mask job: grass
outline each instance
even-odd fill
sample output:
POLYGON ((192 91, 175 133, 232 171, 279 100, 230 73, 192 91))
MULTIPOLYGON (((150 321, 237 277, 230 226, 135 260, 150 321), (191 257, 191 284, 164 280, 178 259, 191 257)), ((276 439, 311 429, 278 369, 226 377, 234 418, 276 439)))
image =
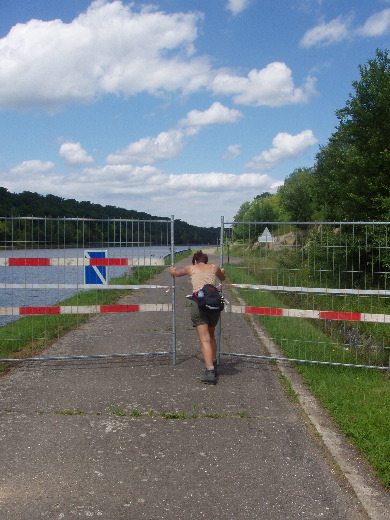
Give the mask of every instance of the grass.
MULTIPOLYGON (((291 357, 334 362, 381 366, 387 366, 389 362, 390 350, 390 331, 387 323, 341 322, 333 320, 303 319, 296 319, 284 317, 261 316, 260 320, 270 333, 276 342, 283 342, 283 350, 291 357)), ((258 307, 283 308, 293 308, 315 310, 325 310, 353 312, 388 313, 388 305, 381 300, 375 299, 368 303, 368 298, 362 298, 363 302, 359 302, 357 297, 337 298, 332 295, 284 293, 279 292, 247 289, 240 289, 239 292, 248 305, 258 307), (365 304, 365 311, 361 308, 365 304)), ((244 264, 238 267, 227 267, 227 273, 233 283, 244 284, 269 284, 268 280, 258 279, 264 276, 252 268, 246 268, 244 264)), ((304 285, 298 282, 297 286, 304 285)))
MULTIPOLYGON (((386 487, 390 488, 390 423, 389 419, 390 401, 390 389, 389 374, 380 370, 357 368, 303 364, 297 363, 296 367, 321 403, 326 407, 338 426, 370 463, 386 487)), ((366 349, 354 348, 344 342, 333 324, 324 324, 317 320, 267 316, 255 316, 288 358, 330 361, 341 363, 359 363, 367 360, 366 349)), ((296 305, 296 301, 292 301, 276 292, 255 290, 240 290, 241 296, 250 306, 285 308, 291 304, 296 305)), ((231 283, 263 284, 268 282, 262 281, 249 269, 225 266, 231 283)), ((379 343, 388 344, 389 332, 387 327, 370 328, 371 337, 379 343)), ((370 352, 370 362, 382 361, 383 350, 370 352)), ((323 303, 322 299, 317 299, 310 308, 320 308, 323 303)), ((283 387, 289 386, 282 381, 283 387)), ((288 392, 291 398, 295 397, 288 392)))

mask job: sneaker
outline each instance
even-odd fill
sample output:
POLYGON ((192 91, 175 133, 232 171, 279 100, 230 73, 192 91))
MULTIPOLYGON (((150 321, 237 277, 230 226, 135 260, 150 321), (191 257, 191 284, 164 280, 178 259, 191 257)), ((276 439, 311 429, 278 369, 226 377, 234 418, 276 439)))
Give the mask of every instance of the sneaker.
POLYGON ((208 370, 210 369, 206 369, 204 375, 199 377, 199 380, 204 383, 207 384, 214 384, 214 386, 217 382, 217 379, 216 374, 214 369, 208 370))
POLYGON ((215 376, 218 377, 218 367, 216 359, 215 361, 213 361, 214 370, 215 372, 215 376))

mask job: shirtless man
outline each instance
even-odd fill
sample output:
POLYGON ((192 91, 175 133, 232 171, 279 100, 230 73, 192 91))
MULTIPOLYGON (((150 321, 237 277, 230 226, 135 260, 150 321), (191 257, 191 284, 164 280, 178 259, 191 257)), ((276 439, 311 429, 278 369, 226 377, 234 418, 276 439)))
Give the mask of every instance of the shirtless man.
MULTIPOLYGON (((220 316, 220 311, 208 312, 199 308, 197 304, 192 301, 191 312, 191 318, 194 326, 196 327, 201 346, 202 353, 206 369, 204 375, 199 378, 202 382, 209 384, 216 384, 217 380, 217 364, 216 360, 217 354, 217 347, 215 335, 215 328, 218 323, 220 316)), ((193 255, 192 264, 180 269, 170 266, 169 271, 172 276, 180 277, 189 275, 192 283, 193 293, 197 293, 206 284, 210 284, 216 286, 226 278, 224 269, 214 264, 208 264, 208 256, 200 250, 193 255)))

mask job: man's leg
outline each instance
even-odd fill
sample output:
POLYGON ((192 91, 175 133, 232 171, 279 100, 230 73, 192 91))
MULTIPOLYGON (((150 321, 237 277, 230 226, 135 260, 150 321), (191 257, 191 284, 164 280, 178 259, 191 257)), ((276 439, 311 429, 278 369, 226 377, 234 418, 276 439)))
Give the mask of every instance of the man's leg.
POLYGON ((207 369, 213 368, 213 362, 216 358, 216 342, 213 328, 208 326, 207 324, 203 324, 196 327, 198 335, 201 345, 201 349, 205 365, 207 369), (209 330, 212 329, 212 331, 209 330))
POLYGON ((211 345, 213 362, 216 361, 217 357, 217 344, 215 334, 215 327, 213 327, 209 326, 208 328, 210 337, 210 341, 211 345))
POLYGON ((206 323, 202 325, 198 325, 197 328, 198 335, 200 340, 202 353, 206 369, 204 375, 199 378, 201 382, 209 384, 217 384, 217 378, 215 370, 213 361, 214 361, 213 351, 214 347, 214 343, 210 335, 209 327, 206 323))

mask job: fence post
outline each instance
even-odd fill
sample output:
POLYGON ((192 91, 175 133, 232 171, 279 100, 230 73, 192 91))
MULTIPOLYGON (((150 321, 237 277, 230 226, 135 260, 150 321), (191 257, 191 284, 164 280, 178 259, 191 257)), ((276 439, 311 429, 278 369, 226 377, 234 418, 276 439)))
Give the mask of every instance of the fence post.
MULTIPOLYGON (((175 277, 171 277, 172 281, 172 343, 173 361, 173 365, 176 365, 176 318, 175 295, 175 277)), ((175 260, 175 252, 174 229, 174 215, 171 215, 171 266, 174 266, 175 260)))
MULTIPOLYGON (((222 312, 218 323, 217 336, 217 365, 219 366, 220 362, 221 340, 221 330, 222 312)), ((220 259, 219 263, 221 268, 223 267, 223 255, 224 233, 224 218, 222 215, 221 220, 220 245, 220 259)))

